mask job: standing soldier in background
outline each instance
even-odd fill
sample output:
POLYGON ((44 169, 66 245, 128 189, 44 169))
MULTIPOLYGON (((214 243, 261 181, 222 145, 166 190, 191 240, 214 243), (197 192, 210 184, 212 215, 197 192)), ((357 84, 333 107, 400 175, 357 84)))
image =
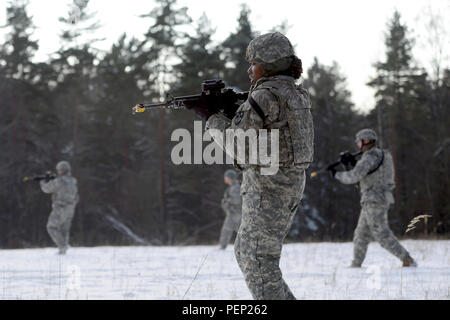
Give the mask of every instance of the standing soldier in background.
POLYGON ((377 136, 375 132, 371 129, 363 129, 357 133, 355 142, 363 155, 351 171, 336 172, 334 168, 329 168, 333 176, 342 183, 347 184, 359 183, 361 198, 361 212, 355 232, 353 241, 354 245, 354 256, 351 267, 360 267, 365 258, 369 242, 373 239, 380 243, 381 246, 400 259, 403 263, 403 267, 413 266, 417 266, 416 262, 411 257, 408 252, 399 242, 389 228, 387 214, 390 205, 394 203, 392 192, 395 186, 395 175, 392 157, 389 151, 378 148, 376 144, 377 136))
POLYGON ((230 169, 225 172, 224 177, 224 181, 228 186, 224 194, 221 204, 221 206, 224 211, 226 215, 221 231, 219 243, 221 249, 225 249, 230 241, 233 233, 238 231, 241 222, 242 212, 241 214, 242 206, 242 200, 240 192, 240 185, 235 171, 230 169))
POLYGON ((241 105, 232 119, 227 118, 223 113, 212 114, 207 121, 207 129, 214 129, 224 133, 227 129, 243 130, 256 129, 276 130, 279 134, 279 149, 270 152, 278 152, 279 166, 277 173, 263 176, 260 164, 239 164, 244 173, 241 187, 242 201, 242 220, 234 246, 236 258, 247 285, 254 299, 296 299, 283 279, 279 265, 283 241, 289 231, 298 206, 301 200, 305 186, 305 171, 312 161, 314 133, 309 95, 303 87, 294 82, 301 77, 302 69, 302 62, 295 54, 293 46, 285 36, 277 31, 259 36, 251 41, 247 48, 246 58, 250 65, 248 72, 252 85, 250 89, 248 100, 241 105))
POLYGON ((71 169, 70 164, 66 161, 62 161, 57 164, 56 168, 58 176, 54 179, 47 182, 41 180, 40 185, 43 192, 52 194, 52 210, 48 219, 47 230, 54 243, 58 246, 59 254, 65 254, 69 246, 69 233, 77 202, 79 201, 77 186, 77 179, 71 176, 71 169))

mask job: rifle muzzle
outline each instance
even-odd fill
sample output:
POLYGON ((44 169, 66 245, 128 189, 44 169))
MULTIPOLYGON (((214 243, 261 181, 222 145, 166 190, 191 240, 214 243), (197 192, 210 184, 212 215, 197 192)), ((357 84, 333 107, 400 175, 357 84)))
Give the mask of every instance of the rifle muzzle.
POLYGON ((139 104, 138 104, 132 108, 132 113, 133 115, 137 113, 141 113, 145 111, 145 107, 143 105, 139 104))

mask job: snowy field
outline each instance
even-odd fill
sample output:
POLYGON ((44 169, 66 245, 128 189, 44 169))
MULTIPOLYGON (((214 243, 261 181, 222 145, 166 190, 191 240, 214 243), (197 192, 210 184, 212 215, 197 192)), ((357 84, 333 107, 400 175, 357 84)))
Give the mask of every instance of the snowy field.
MULTIPOLYGON (((0 299, 112 299, 116 300, 141 299, 153 300, 162 299, 238 300, 251 298, 235 260, 232 244, 223 252, 216 246, 156 247, 151 246, 71 248, 66 256, 58 256, 55 248, 7 250, 0 250, 0 299)), ((366 260, 361 269, 347 268, 352 260, 352 243, 297 243, 284 245, 281 262, 284 277, 298 299, 450 299, 450 240, 438 241, 406 240, 401 242, 419 263, 419 268, 401 268, 401 262, 375 243, 371 243, 366 260)))

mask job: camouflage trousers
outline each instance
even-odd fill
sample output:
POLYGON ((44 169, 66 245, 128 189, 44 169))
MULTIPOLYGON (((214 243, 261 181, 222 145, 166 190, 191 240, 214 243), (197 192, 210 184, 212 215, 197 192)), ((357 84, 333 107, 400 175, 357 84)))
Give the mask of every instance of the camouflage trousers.
POLYGON ((227 215, 222 226, 220 236, 219 242, 222 249, 225 249, 230 241, 232 237, 233 233, 238 231, 241 221, 241 215, 239 214, 227 214, 227 215))
POLYGON ((295 297, 282 277, 282 273, 279 265, 283 241, 289 230, 302 196, 305 184, 305 170, 293 168, 286 169, 280 168, 278 173, 273 176, 259 176, 250 171, 244 171, 243 178, 243 185, 246 185, 246 178, 248 188, 244 188, 243 195, 242 219, 235 243, 235 253, 238 264, 244 276, 247 285, 254 299, 263 300, 294 300, 295 297))
POLYGON ((390 229, 388 223, 387 214, 389 206, 387 205, 367 204, 363 204, 362 208, 356 229, 355 229, 353 242, 354 246, 354 256, 353 265, 361 265, 365 257, 369 243, 373 240, 377 241, 382 247, 397 257, 402 261, 409 257, 409 253, 399 242, 390 229))
POLYGON ((74 215, 75 209, 75 205, 68 205, 64 206, 53 206, 53 209, 48 219, 47 226, 47 230, 51 238, 56 245, 61 249, 67 248, 69 241, 69 234, 72 220, 74 215))

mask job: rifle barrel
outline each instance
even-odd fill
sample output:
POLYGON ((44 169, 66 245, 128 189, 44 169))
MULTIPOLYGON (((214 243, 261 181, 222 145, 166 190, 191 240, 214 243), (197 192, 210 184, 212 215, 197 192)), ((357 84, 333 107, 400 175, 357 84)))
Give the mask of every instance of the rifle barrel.
POLYGON ((183 96, 172 98, 164 102, 155 104, 141 104, 139 105, 145 108, 150 108, 167 107, 175 103, 179 102, 183 103, 184 102, 193 101, 197 100, 201 98, 201 94, 197 94, 199 95, 191 95, 183 96))
MULTIPOLYGON (((318 174, 327 170, 327 168, 332 167, 332 168, 337 167, 340 163, 341 165, 341 161, 337 161, 329 165, 311 173, 311 178, 313 178, 317 176, 318 174)), ((351 154, 353 157, 357 157, 363 153, 362 151, 359 152, 351 154)))
POLYGON ((201 99, 201 94, 199 95, 192 95, 177 97, 171 99, 161 103, 151 104, 138 104, 134 107, 132 108, 132 112, 133 114, 137 113, 141 113, 145 111, 147 109, 149 109, 156 108, 154 109, 161 108, 184 109, 184 103, 191 101, 195 101, 201 99))
POLYGON ((168 100, 164 102, 160 103, 150 104, 138 104, 132 108, 132 114, 141 113, 148 109, 166 108, 175 109, 185 109, 186 105, 198 103, 205 103, 204 99, 209 99, 217 97, 223 97, 224 100, 229 101, 230 99, 230 92, 233 91, 233 95, 236 100, 246 100, 250 91, 240 92, 236 92, 231 89, 227 89, 217 96, 214 94, 208 94, 204 92, 199 94, 182 96, 176 97, 172 97, 168 100))

